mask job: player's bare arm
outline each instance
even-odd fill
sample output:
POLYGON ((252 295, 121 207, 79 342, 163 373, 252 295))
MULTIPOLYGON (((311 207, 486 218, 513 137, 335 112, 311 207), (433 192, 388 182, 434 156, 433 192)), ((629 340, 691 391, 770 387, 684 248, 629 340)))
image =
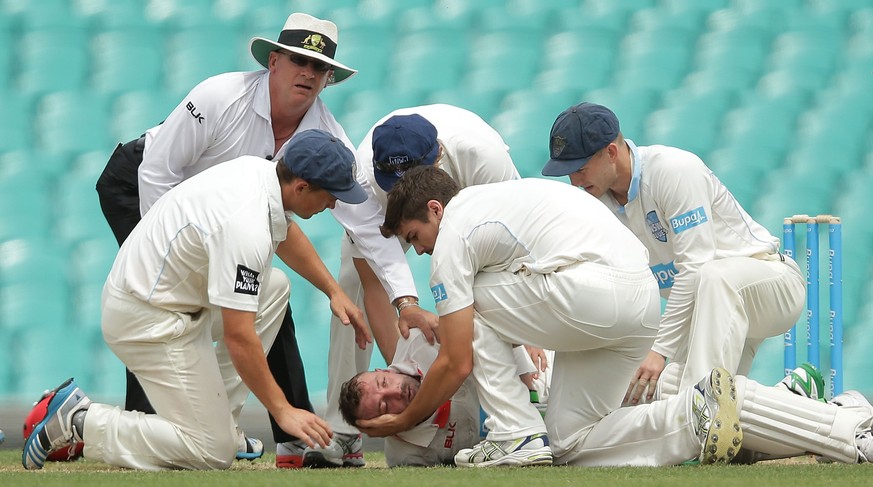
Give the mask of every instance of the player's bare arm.
POLYGON ((380 437, 392 435, 409 429, 429 417, 440 406, 452 397, 472 371, 473 365, 472 343, 473 339, 473 307, 469 306, 440 318, 443 331, 443 341, 436 359, 422 382, 421 387, 410 404, 402 413, 395 415, 385 415, 369 420, 359 420, 357 426, 364 432, 371 436, 380 437))
POLYGON ((295 408, 288 403, 283 392, 275 381, 269 369, 261 342, 255 331, 255 323, 256 313, 225 308, 221 308, 224 330, 224 340, 233 363, 242 380, 274 417, 283 430, 302 439, 310 446, 328 446, 333 432, 325 421, 310 412, 295 408))
POLYGON ((363 289, 364 306, 372 334, 386 363, 391 363, 395 353, 397 342, 400 336, 397 325, 397 316, 394 308, 391 304, 389 297, 382 284, 365 259, 354 258, 353 262, 361 281, 363 289))
POLYGON ((354 326, 357 345, 362 349, 372 341, 369 331, 363 319, 363 314, 345 294, 324 264, 311 242, 294 221, 289 223, 286 239, 277 246, 276 255, 293 270, 323 292, 330 300, 331 311, 339 318, 344 325, 354 326))

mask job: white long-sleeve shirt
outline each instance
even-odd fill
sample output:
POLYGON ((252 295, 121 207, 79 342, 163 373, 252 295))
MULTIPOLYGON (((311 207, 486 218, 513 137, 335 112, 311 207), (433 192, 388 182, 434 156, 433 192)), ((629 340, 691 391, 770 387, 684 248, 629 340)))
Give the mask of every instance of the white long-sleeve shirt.
MULTIPOLYGON (((139 192, 141 213, 145 214, 161 196, 182 181, 211 167, 243 155, 253 155, 268 159, 281 152, 276 150, 272 128, 269 88, 269 70, 225 73, 207 79, 196 86, 170 114, 163 123, 147 131, 143 161, 139 168, 139 192)), ((359 245, 359 249, 393 296, 416 295, 413 278, 399 243, 389 245, 379 232, 379 204, 371 197, 359 206, 338 202, 332 214, 359 245)), ((339 138, 354 153, 355 148, 340 125, 321 99, 316 99, 289 140, 302 131, 310 129, 322 129, 339 138)), ((372 197, 372 189, 358 162, 358 181, 372 197)))
POLYGON ((627 140, 632 156, 632 176, 627 205, 621 206, 608 191, 600 198, 629 229, 641 240, 648 250, 651 268, 667 301, 653 351, 674 360, 687 343, 694 306, 700 266, 710 261, 725 258, 778 252, 779 240, 750 216, 699 157, 681 149, 659 145, 639 147, 627 140))

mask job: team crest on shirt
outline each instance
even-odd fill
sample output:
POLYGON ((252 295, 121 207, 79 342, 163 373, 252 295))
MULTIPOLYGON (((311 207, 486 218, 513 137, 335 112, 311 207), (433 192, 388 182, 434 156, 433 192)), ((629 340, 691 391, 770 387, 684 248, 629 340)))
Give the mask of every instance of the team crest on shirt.
POLYGON ((661 224, 655 211, 654 210, 646 213, 646 220, 652 234, 658 241, 665 242, 667 241, 666 231, 662 224, 661 224))
POLYGON ((260 283, 258 280, 259 273, 242 265, 238 265, 237 270, 236 279, 234 285, 234 292, 236 293, 252 295, 257 295, 259 290, 260 283))
POLYGON ((440 283, 436 285, 431 287, 431 290, 436 304, 437 303, 445 300, 448 298, 447 293, 445 287, 443 283, 440 283))

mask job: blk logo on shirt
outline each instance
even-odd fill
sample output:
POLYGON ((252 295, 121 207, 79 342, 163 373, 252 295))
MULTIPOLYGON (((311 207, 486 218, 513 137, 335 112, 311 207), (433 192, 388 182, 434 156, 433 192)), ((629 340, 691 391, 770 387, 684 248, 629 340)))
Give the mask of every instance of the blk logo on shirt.
POLYGON ((254 295, 258 294, 260 284, 258 280, 259 273, 242 265, 238 265, 236 279, 234 286, 234 292, 243 294, 254 295))

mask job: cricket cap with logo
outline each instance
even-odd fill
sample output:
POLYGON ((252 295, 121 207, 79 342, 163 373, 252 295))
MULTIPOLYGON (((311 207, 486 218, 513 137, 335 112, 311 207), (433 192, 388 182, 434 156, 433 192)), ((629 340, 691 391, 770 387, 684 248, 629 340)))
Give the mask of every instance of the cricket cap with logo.
POLYGON ((357 181, 356 176, 357 172, 354 153, 339 139, 326 131, 315 129, 310 129, 299 133, 290 140, 282 156, 282 163, 296 176, 330 193, 339 200, 351 204, 358 204, 367 200, 367 194, 357 181))
POLYGON ((543 176, 565 176, 577 171, 590 160, 592 156, 615 140, 620 133, 619 121, 614 113, 607 107, 592 103, 584 102, 568 108, 558 116, 552 127, 549 141, 550 159, 545 165, 542 171, 543 176))
POLYGON ((372 139, 374 174, 377 184, 387 193, 408 169, 420 165, 434 165, 440 151, 440 145, 437 139, 437 130, 430 122, 420 115, 416 114, 392 116, 374 129, 372 139))
POLYGON ((258 37, 252 38, 250 42, 250 50, 256 61, 264 67, 268 69, 269 53, 276 50, 282 49, 321 61, 333 66, 333 75, 328 81, 328 85, 340 83, 358 72, 334 60, 338 44, 338 32, 337 27, 334 23, 327 20, 322 20, 304 13, 293 13, 287 19, 276 41, 258 37))

